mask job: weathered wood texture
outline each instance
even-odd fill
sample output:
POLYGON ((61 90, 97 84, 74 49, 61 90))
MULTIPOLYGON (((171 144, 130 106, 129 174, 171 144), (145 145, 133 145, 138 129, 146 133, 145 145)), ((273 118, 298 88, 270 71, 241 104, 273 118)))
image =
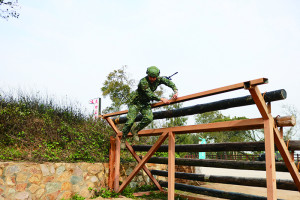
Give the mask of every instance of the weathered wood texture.
MULTIPOLYGON (((255 104, 253 100, 251 95, 241 97, 222 100, 214 102, 203 104, 198 104, 193 106, 187 107, 171 110, 156 112, 153 113, 153 118, 156 119, 170 118, 174 117, 178 117, 196 114, 199 114, 212 111, 222 110, 230 108, 238 107, 255 104)), ((282 90, 279 90, 268 92, 264 94, 264 98, 266 102, 269 102, 286 99, 287 95, 286 91, 284 89, 280 89, 282 90)), ((119 124, 125 123, 127 120, 127 116, 123 116, 118 118, 113 118, 114 123, 119 124)), ((139 121, 142 119, 142 115, 139 114, 136 118, 135 121, 139 121)))
MULTIPOLYGON (((195 166, 210 167, 221 168, 238 169, 259 170, 266 170, 266 165, 264 161, 235 161, 229 160, 203 159, 196 159, 180 158, 176 158, 175 161, 175 165, 195 166)), ((168 158, 162 157, 153 157, 148 160, 148 163, 167 164, 168 164, 168 158)), ((284 162, 276 162, 276 171, 288 172, 288 170, 284 162)))
MULTIPOLYGON (((248 186, 261 187, 266 187, 266 179, 264 178, 256 178, 242 177, 222 176, 209 175, 201 174, 188 173, 180 172, 176 172, 175 174, 175 178, 178 178, 190 180, 208 182, 220 183, 231 184, 248 186)), ((278 189, 283 189, 287 190, 298 191, 298 190, 294 182, 290 180, 283 180, 277 179, 279 180, 276 180, 278 189)), ((157 170, 150 170, 153 175, 168 177, 168 173, 167 171, 157 170)))
MULTIPOLYGON (((229 151, 263 151, 265 150, 265 146, 264 142, 246 142, 238 143, 240 142, 236 142, 232 143, 222 143, 200 144, 179 145, 175 145, 175 151, 178 152, 210 152, 229 151)), ((300 141, 298 140, 290 140, 289 142, 288 149, 293 151, 296 150, 300 150, 300 141)), ((133 148, 136 151, 148 151, 151 147, 151 145, 134 145, 133 148)), ((159 152, 168 152, 168 145, 163 145, 156 151, 159 152)), ((278 150, 276 147, 275 145, 275 149, 278 150)))
MULTIPOLYGON (((201 187, 189 185, 177 183, 175 183, 175 189, 178 190, 199 194, 216 197, 227 199, 236 200, 267 200, 267 198, 266 197, 253 195, 239 193, 222 191, 220 190, 213 189, 201 187)), ((158 182, 160 183, 162 187, 167 187, 168 183, 169 182, 162 181, 158 182)))

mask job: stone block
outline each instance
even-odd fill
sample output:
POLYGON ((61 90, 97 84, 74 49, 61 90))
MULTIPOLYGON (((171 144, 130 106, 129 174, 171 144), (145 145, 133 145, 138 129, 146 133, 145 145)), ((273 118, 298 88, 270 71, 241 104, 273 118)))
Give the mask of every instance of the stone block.
POLYGON ((87 168, 88 172, 89 173, 93 175, 94 175, 100 172, 100 165, 98 164, 92 164, 87 168))
POLYGON ((33 184, 28 188, 31 193, 33 194, 41 187, 35 184, 33 184))
POLYGON ((14 174, 20 172, 20 167, 17 165, 11 165, 13 166, 8 166, 5 171, 5 176, 13 175, 14 174))
POLYGON ((71 199, 72 197, 73 196, 71 191, 67 191, 63 193, 61 197, 61 198, 66 199, 71 199))
POLYGON ((26 182, 29 176, 29 174, 25 172, 21 172, 17 174, 16 181, 19 183, 26 182))
POLYGON ((56 200, 60 193, 60 190, 46 195, 47 197, 47 199, 52 200, 56 200))
POLYGON ((72 189, 72 184, 69 182, 64 182, 62 185, 61 190, 64 191, 71 191, 72 189))
POLYGON ((20 192, 16 194, 14 198, 17 200, 25 200, 29 199, 29 193, 27 192, 20 192))
POLYGON ((57 179, 57 181, 63 182, 66 181, 70 180, 70 179, 72 175, 73 174, 69 171, 66 171, 62 173, 57 179))
POLYGON ((40 164, 40 166, 43 176, 49 176, 50 174, 50 172, 47 165, 45 164, 40 164))
POLYGON ((56 170, 56 174, 58 175, 61 175, 66 169, 64 165, 59 166, 56 170))
POLYGON ((47 194, 56 192, 61 189, 61 187, 62 183, 58 182, 49 182, 51 183, 47 183, 46 186, 46 192, 49 193, 47 194))
POLYGON ((55 178, 54 176, 46 176, 48 177, 44 177, 43 182, 46 183, 53 181, 55 178))
POLYGON ((44 193, 45 193, 45 189, 39 189, 36 193, 36 197, 39 198, 41 198, 44 193))
POLYGON ((99 181, 97 177, 96 176, 92 176, 90 179, 90 181, 94 183, 99 181))
POLYGON ((6 179, 6 185, 9 186, 15 186, 16 185, 16 181, 15 176, 7 176, 6 179))
POLYGON ((78 176, 72 176, 70 180, 70 181, 73 185, 78 184, 78 183, 83 181, 83 178, 78 176))
POLYGON ((40 184, 42 175, 40 174, 34 174, 27 180, 31 183, 36 184, 40 184))
POLYGON ((26 187, 27 187, 27 183, 19 183, 21 184, 17 184, 16 187, 16 191, 21 192, 25 191, 26 187))

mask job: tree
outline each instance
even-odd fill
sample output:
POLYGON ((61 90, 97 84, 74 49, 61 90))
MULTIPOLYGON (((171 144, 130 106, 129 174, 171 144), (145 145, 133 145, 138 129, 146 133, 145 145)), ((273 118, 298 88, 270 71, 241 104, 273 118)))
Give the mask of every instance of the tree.
POLYGON ((102 94, 104 97, 109 96, 110 100, 112 101, 112 105, 105 108, 104 113, 119 111, 122 105, 124 105, 128 103, 130 98, 130 94, 132 90, 131 88, 133 87, 134 81, 133 79, 130 79, 125 70, 126 70, 127 66, 123 66, 123 67, 110 73, 105 81, 102 88, 101 87, 102 94))
POLYGON ((20 8, 19 3, 18 5, 18 0, 8 1, 4 0, 0 0, 0 17, 4 19, 8 19, 10 17, 18 18, 19 17, 19 13, 16 10, 20 8))
MULTIPOLYGON (((299 131, 299 123, 297 122, 300 122, 299 120, 300 114, 298 110, 297 110, 295 106, 291 105, 283 105, 282 107, 284 110, 284 114, 288 116, 294 116, 296 119, 296 126, 292 127, 285 127, 284 134, 284 140, 289 140, 296 136, 298 131, 299 131)), ((298 135, 298 140, 299 138, 299 133, 298 135)))

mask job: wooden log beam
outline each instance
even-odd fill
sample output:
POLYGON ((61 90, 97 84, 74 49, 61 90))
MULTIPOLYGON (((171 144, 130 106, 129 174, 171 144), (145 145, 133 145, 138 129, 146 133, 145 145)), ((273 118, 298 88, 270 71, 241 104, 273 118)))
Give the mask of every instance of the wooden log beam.
MULTIPOLYGON (((237 169, 258 170, 266 170, 265 162, 263 161, 239 161, 227 160, 207 159, 196 159, 180 158, 176 158, 175 161, 175 165, 196 166, 209 167, 222 168, 237 169)), ((168 164, 168 158, 162 157, 153 157, 147 161, 149 162, 147 163, 168 164)), ((276 162, 276 171, 287 172, 288 172, 288 170, 284 162, 276 162)))
POLYGON ((275 122, 278 127, 284 127, 295 126, 296 124, 296 120, 295 116, 281 116, 283 117, 277 116, 279 117, 274 118, 275 122))
MULTIPOLYGON (((179 117, 196 114, 199 114, 212 111, 222 110, 230 108, 231 108, 244 106, 256 104, 253 100, 251 95, 241 97, 222 100, 214 102, 203 104, 199 104, 192 106, 176 109, 164 111, 154 112, 153 115, 153 119, 162 119, 166 118, 179 117)), ((266 102, 271 102, 285 99, 287 95, 285 89, 280 89, 282 90, 271 91, 264 94, 264 98, 266 102)), ((114 123, 119 124, 125 123, 127 121, 127 117, 123 116, 118 118, 113 118, 114 123)), ((135 121, 139 121, 142 119, 142 115, 140 114, 136 117, 135 121)))
MULTIPOLYGON (((266 78, 259 78, 261 79, 257 79, 244 82, 227 86, 222 87, 206 91, 193 94, 181 97, 179 97, 175 100, 171 100, 170 103, 170 104, 179 103, 186 101, 205 97, 223 93, 240 89, 245 88, 250 88, 250 87, 262 84, 264 84, 268 83, 268 79, 266 78)), ((105 118, 118 115, 125 114, 129 111, 127 110, 123 110, 125 111, 120 111, 112 113, 101 115, 99 117, 105 118)), ((166 105, 161 102, 159 102, 151 105, 152 108, 166 105)))
MULTIPOLYGON (((209 182, 218 183, 231 184, 247 186, 262 187, 266 187, 266 179, 264 178, 257 178, 243 177, 223 176, 210 175, 200 174, 188 173, 180 172, 176 172, 175 174, 175 178, 197 181, 209 182)), ((277 184, 277 188, 280 189, 295 191, 299 191, 298 190, 294 182, 290 180, 282 180, 278 179, 279 180, 276 180, 277 184)), ((157 170, 150 170, 153 175, 163 176, 164 177, 168 177, 168 173, 167 171, 157 170)))
MULTIPOLYGON (((200 194, 210 196, 227 199, 236 200, 267 200, 267 198, 266 197, 253 195, 240 193, 230 192, 219 190, 207 188, 197 186, 175 183, 175 189, 178 190, 200 194)), ((160 180, 160 184, 164 187, 167 187, 168 183, 169 182, 161 181, 160 180)))
MULTIPOLYGON (((265 146, 264 142, 232 142, 230 143, 221 143, 199 144, 177 145, 175 145, 175 151, 178 152, 209 152, 230 151, 263 151, 265 150, 265 146)), ((289 143, 288 150, 294 151, 296 150, 300 150, 300 140, 290 140, 289 143)), ((151 145, 134 145, 133 148, 136 151, 148 151, 151 147, 151 145)), ((168 152, 168 145, 161 145, 161 147, 156 151, 159 152, 168 152)), ((278 149, 275 145, 275 150, 279 150, 278 149)))

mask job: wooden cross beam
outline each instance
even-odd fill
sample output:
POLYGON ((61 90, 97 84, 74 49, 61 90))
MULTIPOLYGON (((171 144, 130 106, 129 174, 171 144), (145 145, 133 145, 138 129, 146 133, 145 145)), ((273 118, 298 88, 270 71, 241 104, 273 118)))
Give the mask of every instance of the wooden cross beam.
POLYGON ((157 141, 152 147, 149 151, 138 164, 134 169, 132 172, 125 180, 119 188, 120 189, 116 191, 119 193, 122 192, 125 188, 139 171, 146 163, 156 151, 165 140, 168 136, 168 132, 166 132, 162 134, 157 141))
MULTIPOLYGON (((143 169, 145 172, 153 182, 160 191, 163 191, 163 189, 158 182, 153 176, 149 169, 148 169, 144 164, 143 169)), ((129 151, 131 153, 138 163, 142 161, 133 149, 131 145, 128 145, 130 144, 126 141, 125 143, 127 148, 129 151)))

